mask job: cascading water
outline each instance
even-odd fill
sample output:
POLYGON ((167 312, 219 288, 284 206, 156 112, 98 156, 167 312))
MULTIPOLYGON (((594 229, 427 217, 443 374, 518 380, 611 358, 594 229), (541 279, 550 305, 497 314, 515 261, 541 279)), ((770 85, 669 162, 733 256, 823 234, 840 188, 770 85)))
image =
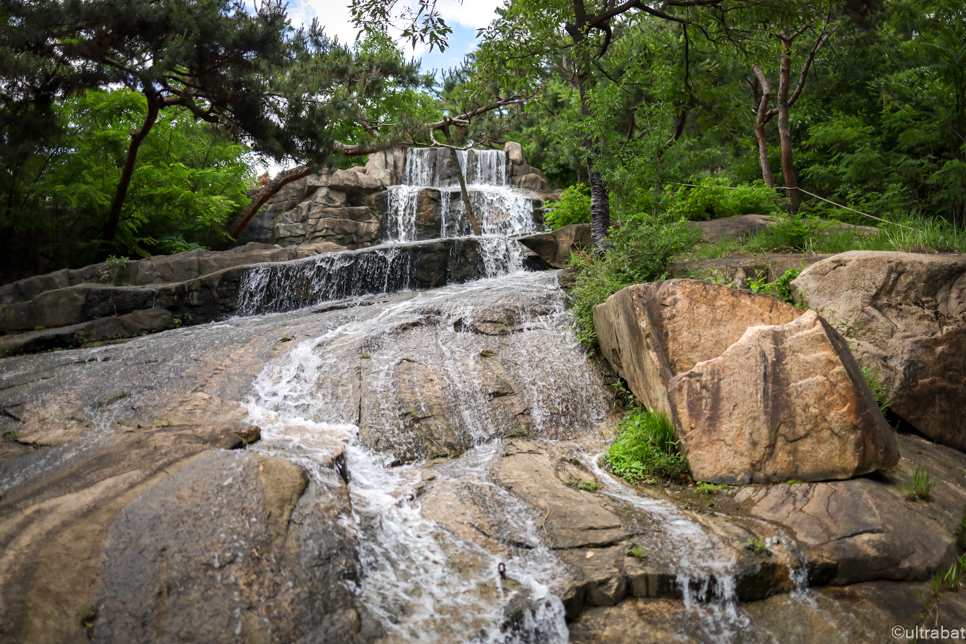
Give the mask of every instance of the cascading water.
POLYGON ((447 240, 443 242, 427 242, 402 245, 384 245, 360 250, 329 253, 291 262, 256 265, 246 273, 240 285, 237 308, 238 315, 252 315, 290 310, 323 302, 376 293, 385 293, 439 286, 482 278, 493 278, 523 270, 522 249, 517 242, 500 237, 447 240))
MULTIPOLYGON (((456 237, 472 234, 449 151, 429 148, 409 148, 407 152, 402 185, 391 187, 389 197, 389 209, 384 222, 384 241, 410 241, 432 237, 456 237)), ((515 235, 536 232, 537 228, 533 221, 533 203, 531 198, 508 186, 505 152, 496 150, 469 150, 457 152, 471 203, 484 235, 515 235)))
POLYGON ((577 436, 603 420, 608 406, 599 376, 573 339, 554 274, 519 274, 410 295, 401 301, 367 306, 363 315, 299 346, 282 361, 268 366, 258 378, 248 412, 262 428, 262 450, 288 459, 297 451, 301 465, 318 471, 346 443, 346 462, 365 575, 356 589, 367 607, 383 621, 390 642, 567 642, 563 605, 549 589, 564 573, 561 564, 541 540, 536 513, 517 498, 489 480, 488 471, 501 446, 493 440, 477 373, 464 367, 493 345, 493 336, 468 330, 486 324, 495 307, 515 305, 514 332, 504 335, 495 360, 526 385, 516 392, 529 412, 534 436, 577 436), (412 493, 422 479, 419 466, 387 467, 396 456, 371 449, 386 434, 408 430, 392 406, 393 368, 414 359, 431 366, 439 389, 452 405, 452 419, 466 439, 468 450, 462 457, 433 469, 434 489, 473 489, 484 494, 494 514, 507 517, 516 541, 534 545, 499 557, 424 516, 412 493), (425 339, 417 335, 410 344, 398 336, 424 324, 430 324, 427 354, 413 354, 425 339), (367 381, 357 385, 359 357, 366 363, 367 381), (358 425, 380 428, 377 436, 358 425), (505 581, 497 570, 505 565, 505 581))
MULTIPOLYGON (((456 179, 446 168, 444 150, 408 150, 404 185, 392 188, 384 228, 392 244, 251 269, 242 282, 238 310, 243 316, 285 311, 335 299, 343 302, 304 315, 340 310, 337 321, 261 371, 248 404, 249 417, 263 429, 258 451, 299 462, 319 485, 332 476, 332 463, 343 458, 352 504, 352 524, 344 527, 357 535, 362 578, 348 584, 386 635, 380 642, 565 643, 569 637, 561 595, 572 574, 549 544, 543 512, 498 484, 493 473, 502 458, 500 435, 523 435, 552 444, 568 443, 603 486, 601 492, 622 508, 629 526, 659 531, 664 544, 665 569, 676 575, 678 593, 691 620, 679 637, 725 643, 746 641, 750 625, 737 600, 735 551, 672 503, 640 495, 610 477, 598 464, 596 431, 607 418, 609 406, 602 379, 573 337, 555 274, 523 272, 519 243, 497 236, 417 241, 419 221, 434 220, 429 236, 445 238, 468 234, 456 179), (491 534, 474 523, 473 511, 486 516, 491 534), (410 291, 380 298, 371 294, 410 291)), ((504 153, 469 151, 458 154, 484 231, 493 235, 533 231, 531 201, 507 188, 504 153)), ((750 641, 772 641, 765 632, 750 641)))

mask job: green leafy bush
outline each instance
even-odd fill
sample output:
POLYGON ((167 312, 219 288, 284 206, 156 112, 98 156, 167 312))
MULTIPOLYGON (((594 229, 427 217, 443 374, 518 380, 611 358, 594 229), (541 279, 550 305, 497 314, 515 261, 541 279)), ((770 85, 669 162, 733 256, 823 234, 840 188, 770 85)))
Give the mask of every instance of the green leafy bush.
POLYGON ((706 220, 746 214, 769 214, 781 212, 780 202, 776 191, 760 181, 735 187, 731 187, 729 179, 722 176, 707 176, 700 180, 696 187, 684 187, 666 199, 665 210, 670 216, 689 220, 706 220))
POLYGON ((681 222, 667 223, 656 223, 640 219, 627 220, 621 228, 612 231, 609 240, 612 246, 604 254, 588 253, 577 253, 572 256, 568 268, 576 276, 571 291, 575 330, 580 341, 587 346, 593 346, 596 342, 596 335, 593 324, 593 307, 603 302, 611 295, 628 286, 663 279, 674 256, 700 239, 700 231, 681 222))
POLYGON ((548 206, 544 218, 545 223, 555 230, 569 225, 590 222, 590 211, 591 201, 589 188, 586 184, 580 183, 567 188, 563 192, 559 201, 548 206))
POLYGON ((602 459, 606 468, 615 475, 630 481, 635 482, 657 477, 668 479, 678 479, 687 475, 689 468, 687 461, 677 450, 678 441, 671 421, 665 414, 638 406, 627 412, 621 420, 619 434, 602 459))

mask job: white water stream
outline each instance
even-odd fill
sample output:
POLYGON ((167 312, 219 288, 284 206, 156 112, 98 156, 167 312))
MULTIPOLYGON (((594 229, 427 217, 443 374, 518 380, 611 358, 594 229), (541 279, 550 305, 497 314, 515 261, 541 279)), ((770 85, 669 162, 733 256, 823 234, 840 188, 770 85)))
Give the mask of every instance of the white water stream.
MULTIPOLYGON (((402 185, 390 187, 389 211, 384 222, 384 241, 399 242, 418 240, 417 223, 422 220, 425 224, 431 211, 440 220, 433 224, 439 238, 446 238, 472 234, 456 175, 445 171, 450 168, 449 151, 426 148, 409 148, 407 153, 402 185), (437 191, 439 201, 438 205, 432 201, 437 191)), ((484 235, 518 235, 537 232, 533 219, 533 200, 508 185, 506 153, 496 150, 469 150, 457 152, 473 208, 484 235)))
MULTIPOLYGON (((602 379, 574 339, 555 274, 524 274, 514 243, 500 236, 483 239, 483 280, 366 304, 365 314, 344 316, 343 321, 266 366, 256 380, 248 414, 262 429, 261 451, 299 462, 319 484, 331 475, 333 458, 344 457, 353 509, 351 528, 358 536, 363 575, 352 589, 386 632, 385 642, 454 642, 561 643, 569 641, 563 605, 558 597, 571 573, 548 546, 538 511, 493 481, 492 469, 499 463, 503 444, 498 435, 519 421, 492 411, 493 396, 517 395, 534 438, 568 442, 584 455, 583 462, 604 485, 603 493, 628 509, 634 523, 656 526, 692 624, 679 637, 711 642, 741 642, 750 622, 736 602, 734 551, 673 504, 636 493, 599 468, 592 436, 607 416, 609 406, 602 379), (442 412, 464 452, 459 458, 429 463, 415 424, 442 412), (481 514, 497 522, 508 547, 484 547, 465 530, 481 514), (403 364, 417 364, 426 370, 416 399, 401 403, 399 389, 411 386, 400 375, 403 364), (493 390, 486 371, 476 368, 484 355, 514 382, 513 392, 493 390)), ((418 244, 396 244, 304 260, 284 270, 268 265, 252 272, 243 285, 242 312, 249 314, 290 309, 310 303, 374 292, 410 290, 413 253, 418 244)), ((409 150, 404 183, 392 189, 386 227, 393 242, 415 240, 421 195, 428 187, 440 190, 440 238, 467 233, 455 177, 447 177, 439 150, 409 150)), ((531 202, 506 186, 506 161, 502 151, 460 152, 460 160, 486 233, 503 235, 533 230, 531 202)))
MULTIPOLYGON (((364 576, 356 591, 388 631, 388 642, 567 642, 563 605, 549 588, 566 574, 557 558, 544 546, 530 507, 491 481, 487 471, 502 446, 499 440, 488 442, 474 376, 460 371, 461 361, 492 345, 492 337, 457 330, 484 315, 497 303, 524 303, 518 326, 521 330, 501 346, 499 359, 511 367, 513 362, 530 372, 529 386, 520 392, 533 411, 534 433, 575 433, 603 419, 607 409, 599 375, 586 360, 569 332, 567 315, 553 274, 517 274, 417 294, 329 331, 321 337, 305 341, 278 363, 268 365, 256 381, 248 413, 262 428, 261 451, 297 461, 321 480, 323 470, 335 454, 345 450, 356 529, 359 535, 364 576), (424 471, 419 465, 388 467, 394 455, 375 452, 360 443, 351 359, 365 346, 375 347, 367 357, 375 393, 391 385, 390 367, 404 359, 406 351, 389 342, 398 326, 431 309, 441 316, 435 338, 441 361, 432 365, 455 402, 455 415, 476 448, 433 469, 434 487, 484 490, 490 512, 506 518, 516 540, 538 546, 498 556, 422 515, 420 501, 413 496, 424 471), (497 573, 501 562, 506 567, 506 582, 497 573), (580 414, 567 412, 577 406, 584 408, 580 414)), ((396 419, 388 409, 378 417, 390 425, 396 419)))

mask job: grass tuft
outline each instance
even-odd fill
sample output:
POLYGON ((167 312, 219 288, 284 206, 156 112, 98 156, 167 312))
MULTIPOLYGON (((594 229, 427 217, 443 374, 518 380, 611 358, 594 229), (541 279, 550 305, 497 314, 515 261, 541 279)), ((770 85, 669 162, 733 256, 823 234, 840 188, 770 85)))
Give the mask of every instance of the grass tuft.
POLYGON ((690 472, 687 460, 677 451, 678 442, 673 425, 665 414, 637 406, 626 413, 620 423, 619 435, 603 457, 604 466, 612 473, 631 482, 639 482, 659 478, 667 480, 683 479, 690 472))

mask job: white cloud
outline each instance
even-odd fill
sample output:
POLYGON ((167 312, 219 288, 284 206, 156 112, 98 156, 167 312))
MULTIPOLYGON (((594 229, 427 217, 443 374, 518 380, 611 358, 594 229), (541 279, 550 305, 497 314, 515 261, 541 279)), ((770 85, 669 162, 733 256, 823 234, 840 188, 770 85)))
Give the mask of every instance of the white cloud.
POLYGON ((302 24, 307 26, 311 24, 313 19, 317 18, 329 36, 338 37, 339 42, 351 44, 356 40, 357 29, 352 25, 349 8, 350 0, 297 0, 289 4, 289 14, 293 25, 298 26, 302 24))
POLYGON ((495 10, 503 4, 503 0, 465 0, 461 3, 457 0, 437 0, 437 9, 442 17, 449 24, 458 24, 477 29, 488 26, 496 16, 495 10))
MULTIPOLYGON (((340 42, 351 43, 356 39, 357 31, 351 22, 349 8, 350 0, 296 0, 289 5, 289 11, 293 24, 311 24, 313 18, 317 18, 329 36, 337 36, 340 42)), ((487 26, 496 16, 495 9, 503 4, 503 0, 437 0, 437 9, 444 20, 451 26, 458 25, 477 29, 487 26)), ((413 51, 409 42, 401 43, 406 47, 408 55, 421 56, 427 48, 418 43, 413 51)), ((418 0, 409 0, 410 6, 415 7, 418 0)), ((407 1, 401 0, 400 5, 407 1)))

